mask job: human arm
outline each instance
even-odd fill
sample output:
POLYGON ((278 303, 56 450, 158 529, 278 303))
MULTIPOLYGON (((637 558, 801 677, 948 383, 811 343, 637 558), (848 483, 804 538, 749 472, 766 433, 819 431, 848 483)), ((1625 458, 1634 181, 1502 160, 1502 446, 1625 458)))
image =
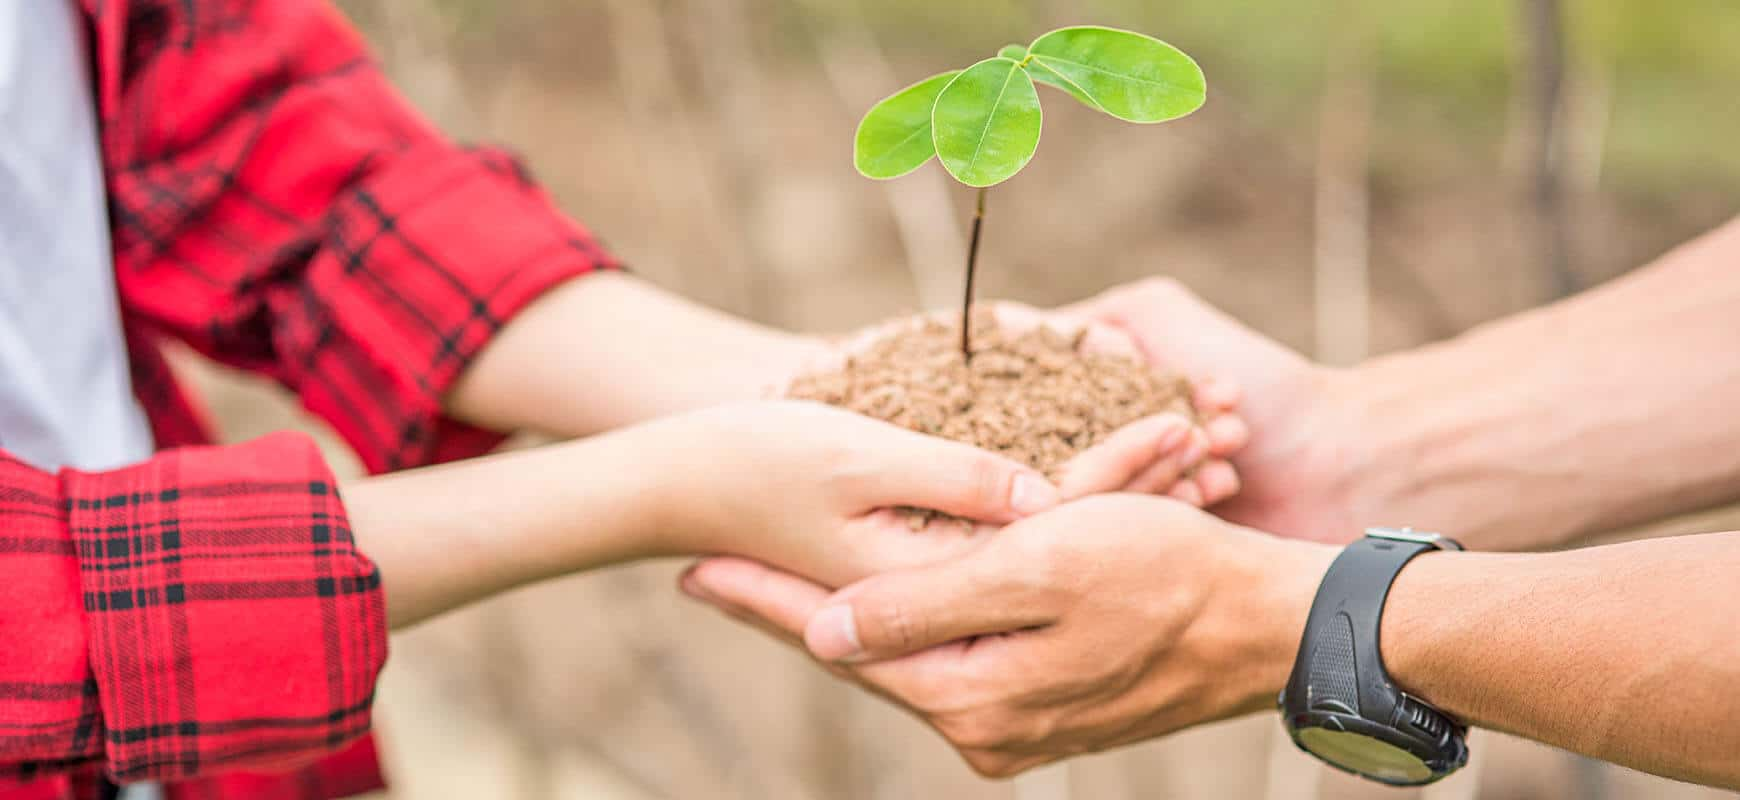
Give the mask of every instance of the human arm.
POLYGON ((1219 510, 1240 522, 1288 536, 1345 541, 1365 522, 1401 519, 1421 527, 1454 530, 1476 549, 1539 549, 1563 545, 1576 537, 1740 498, 1740 419, 1730 411, 1740 399, 1740 359, 1732 358, 1732 309, 1740 299, 1740 220, 1694 240, 1630 275, 1549 306, 1496 321, 1451 340, 1341 369, 1317 366, 1206 305, 1173 282, 1153 281, 1114 290, 1071 309, 1129 330, 1153 357, 1191 372, 1217 370, 1245 387, 1241 412, 1254 432, 1250 447, 1233 460, 1245 485, 1240 496, 1219 510))
POLYGON ((574 442, 354 481, 343 490, 360 546, 383 567, 394 626, 407 625, 478 598, 536 581, 644 558, 711 553, 737 554, 772 563, 830 585, 841 585, 881 570, 928 563, 959 551, 985 532, 981 525, 937 523, 916 533, 891 508, 909 506, 946 511, 961 518, 1000 524, 1056 504, 1059 490, 1030 468, 972 447, 910 432, 827 406, 795 402, 765 402, 705 409, 574 442))
POLYGON ((800 403, 766 403, 708 410, 577 442, 348 483, 340 490, 307 437, 284 433, 236 447, 170 450, 140 465, 105 473, 43 473, 11 459, 0 459, 0 618, 12 646, 0 649, 0 782, 99 766, 120 780, 181 779, 242 768, 284 768, 343 745, 367 730, 375 676, 385 658, 387 626, 402 627, 486 595, 536 581, 635 559, 677 554, 740 553, 836 583, 957 553, 983 530, 966 525, 913 532, 886 507, 912 505, 1000 523, 1056 503, 1057 491, 1031 470, 974 448, 897 429, 836 409, 800 403))
POLYGON ((586 434, 699 408, 767 397, 828 348, 822 340, 770 328, 702 306, 621 272, 572 280, 541 297, 499 332, 449 392, 445 404, 451 413, 474 424, 498 430, 530 429, 568 435, 586 434))
MULTIPOLYGON (((1270 537, 1164 500, 1123 495, 1091 498, 1012 524, 970 552, 943 564, 874 577, 834 594, 735 558, 704 562, 684 578, 688 591, 801 640, 831 667, 906 705, 956 745, 976 769, 999 777, 1077 753, 1099 750, 1274 706, 1289 673, 1315 590, 1336 551, 1332 546, 1270 537)), ((1405 690, 1474 725, 1495 728, 1658 774, 1739 788, 1740 646, 1729 611, 1740 598, 1740 533, 1671 538, 1552 554, 1433 553, 1416 559, 1397 577, 1385 610, 1380 649, 1393 679, 1405 690)))
POLYGON ((563 215, 512 159, 497 150, 464 148, 441 136, 391 87, 343 16, 320 0, 276 0, 233 11, 210 2, 162 5, 150 25, 127 30, 127 59, 102 58, 105 133, 120 293, 130 319, 154 333, 172 336, 227 364, 269 375, 294 390, 307 408, 331 422, 374 472, 481 453, 500 439, 489 431, 527 428, 574 436, 701 404, 753 398, 818 345, 708 311, 624 276, 591 281, 617 264, 586 230, 563 215), (490 353, 460 391, 454 387, 487 348, 490 353))
MULTIPOLYGON (((437 133, 386 81, 343 16, 321 0, 275 0, 235 9, 203 2, 153 5, 151 19, 100 48, 100 74, 119 287, 129 321, 150 336, 171 335, 226 363, 266 374, 296 391, 305 406, 330 422, 373 472, 393 470, 485 452, 500 440, 500 431, 528 428, 563 436, 588 434, 670 413, 760 397, 778 387, 825 348, 820 340, 780 332, 701 307, 626 275, 606 273, 617 263, 582 227, 563 216, 510 158, 494 150, 461 148, 437 133)), ((106 37, 124 15, 99 14, 106 37)))

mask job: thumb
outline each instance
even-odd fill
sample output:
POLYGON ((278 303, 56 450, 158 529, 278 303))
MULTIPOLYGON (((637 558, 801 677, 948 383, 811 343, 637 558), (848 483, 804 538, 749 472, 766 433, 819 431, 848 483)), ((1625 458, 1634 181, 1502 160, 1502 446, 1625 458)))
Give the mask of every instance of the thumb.
POLYGON ((1014 575, 1020 570, 995 556, 998 547, 986 546, 955 560, 914 569, 884 573, 854 584, 833 596, 811 617, 804 630, 805 644, 816 658, 826 661, 856 662, 892 659, 968 637, 1014 631, 1049 624, 1057 619, 1037 595, 1034 582, 1014 575))
POLYGON ((889 426, 877 425, 874 442, 864 442, 863 451, 869 454, 869 468, 856 474, 848 490, 858 512, 876 508, 906 506, 939 511, 970 520, 1004 524, 1048 509, 1062 501, 1058 489, 1038 472, 1018 462, 972 446, 889 426))

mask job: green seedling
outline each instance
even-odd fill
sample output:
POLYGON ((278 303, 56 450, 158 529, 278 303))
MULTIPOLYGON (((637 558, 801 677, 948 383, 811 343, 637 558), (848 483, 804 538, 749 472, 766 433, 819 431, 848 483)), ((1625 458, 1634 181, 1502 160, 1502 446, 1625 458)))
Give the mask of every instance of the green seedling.
POLYGON ((997 55, 966 68, 929 77, 880 101, 863 117, 855 137, 855 165, 861 174, 874 179, 893 179, 914 171, 935 157, 959 183, 978 189, 968 254, 963 305, 961 347, 964 359, 971 356, 969 325, 974 281, 987 189, 1016 175, 1032 160, 1041 137, 1043 115, 1036 83, 1062 90, 1089 108, 1132 123, 1160 123, 1190 114, 1205 102, 1206 84, 1202 71, 1189 56, 1162 41, 1138 33, 1097 26, 1061 28, 1042 35, 1027 46, 1007 45, 997 55))

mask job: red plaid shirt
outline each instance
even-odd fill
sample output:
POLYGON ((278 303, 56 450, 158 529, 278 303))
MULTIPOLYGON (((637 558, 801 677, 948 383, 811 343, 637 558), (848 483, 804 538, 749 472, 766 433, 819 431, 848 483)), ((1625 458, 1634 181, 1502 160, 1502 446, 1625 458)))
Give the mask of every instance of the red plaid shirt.
POLYGON ((0 454, 0 798, 93 798, 104 771, 119 781, 167 780, 173 798, 325 798, 365 791, 380 784, 368 731, 375 677, 386 655, 386 633, 378 572, 354 547, 332 477, 311 442, 289 433, 230 448, 209 448, 199 416, 176 387, 158 347, 166 338, 185 342, 216 360, 271 376, 337 429, 373 471, 406 467, 487 451, 498 437, 442 417, 440 398, 468 362, 517 310, 556 283, 612 263, 584 230, 560 215, 508 156, 459 148, 439 135, 389 86, 342 15, 319 0, 80 0, 87 18, 109 191, 116 271, 136 390, 164 452, 144 464, 111 472, 45 474, 0 454))

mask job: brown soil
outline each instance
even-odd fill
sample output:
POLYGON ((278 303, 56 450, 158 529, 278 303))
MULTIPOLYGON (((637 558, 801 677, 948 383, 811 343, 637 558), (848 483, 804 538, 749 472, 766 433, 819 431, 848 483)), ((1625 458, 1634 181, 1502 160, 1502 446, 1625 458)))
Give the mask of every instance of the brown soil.
POLYGON ((788 396, 832 404, 921 432, 973 444, 1031 465, 1055 479, 1062 464, 1130 421, 1171 410, 1195 418, 1190 383, 1180 377, 1158 373, 1129 355, 1083 352, 1080 335, 1070 337, 1043 326, 1016 333, 999 327, 991 311, 974 313, 973 358, 964 363, 959 347, 959 327, 930 318, 878 338, 848 358, 841 367, 800 377, 787 389, 788 396))

